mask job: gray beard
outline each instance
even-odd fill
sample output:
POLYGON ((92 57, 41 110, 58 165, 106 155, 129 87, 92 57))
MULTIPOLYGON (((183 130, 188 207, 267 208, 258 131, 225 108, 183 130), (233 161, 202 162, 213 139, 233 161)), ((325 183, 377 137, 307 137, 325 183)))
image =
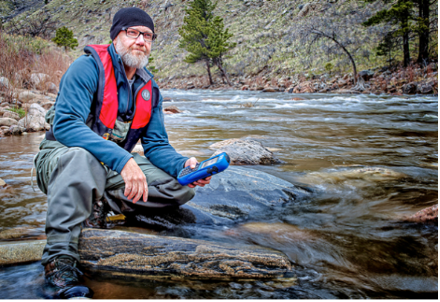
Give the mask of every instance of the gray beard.
POLYGON ((128 49, 124 48, 121 44, 117 43, 116 42, 115 47, 115 48, 118 54, 120 55, 123 62, 126 66, 134 68, 141 69, 147 66, 149 59, 149 55, 140 56, 136 56, 131 54, 128 49))

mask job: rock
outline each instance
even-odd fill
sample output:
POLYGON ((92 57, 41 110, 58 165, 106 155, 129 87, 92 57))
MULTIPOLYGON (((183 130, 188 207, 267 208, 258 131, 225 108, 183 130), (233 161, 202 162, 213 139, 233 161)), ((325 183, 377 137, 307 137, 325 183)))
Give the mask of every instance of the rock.
POLYGON ((370 70, 364 70, 360 72, 359 71, 359 75, 363 80, 368 81, 374 76, 374 72, 370 70))
POLYGON ((56 103, 54 102, 44 102, 46 103, 42 103, 41 106, 42 107, 46 110, 48 110, 56 103))
POLYGON ((25 128, 18 125, 14 125, 9 128, 9 134, 14 135, 18 135, 23 134, 26 130, 25 128))
POLYGON ((217 150, 212 156, 225 152, 229 155, 232 165, 256 165, 260 164, 267 165, 284 163, 274 156, 272 152, 266 149, 260 142, 253 140, 238 140, 230 144, 224 146, 217 150))
POLYGON ((405 85, 402 86, 402 92, 405 94, 415 94, 417 91, 417 84, 413 82, 414 83, 409 83, 405 85))
POLYGON ((0 118, 0 126, 10 126, 18 124, 16 123, 18 122, 14 119, 10 118, 0 118))
POLYGON ((27 103, 33 100, 33 99, 38 98, 39 95, 36 94, 30 91, 24 91, 20 93, 19 92, 18 99, 21 101, 25 103, 27 103))
POLYGON ((163 110, 165 114, 171 114, 182 113, 181 109, 180 111, 176 106, 169 106, 163 109, 163 110))
POLYGON ((3 118, 11 118, 17 120, 21 119, 20 118, 19 114, 11 111, 5 111, 3 114, 3 118))
POLYGON ((54 83, 50 82, 49 82, 47 83, 46 84, 46 88, 47 92, 51 93, 56 94, 58 93, 58 89, 56 85, 54 83))
POLYGON ((220 148, 231 144, 235 142, 241 140, 239 139, 230 139, 222 141, 209 145, 209 149, 214 150, 216 150, 220 148))
POLYGON ((33 131, 37 131, 46 130, 50 129, 50 125, 46 123, 45 118, 46 110, 38 104, 34 103, 29 108, 29 109, 28 113, 25 118, 21 119, 18 123, 19 126, 33 131))
POLYGON ((50 78, 47 74, 41 73, 33 73, 35 74, 31 74, 30 79, 31 84, 35 86, 37 86, 41 83, 48 80, 50 78))
POLYGON ((38 241, 33 241, 4 243, 0 244, 0 265, 6 265, 22 263, 41 260, 41 256, 44 248, 46 244, 46 240, 36 240, 38 241))
POLYGON ((293 184, 271 175, 257 170, 243 167, 230 166, 229 168, 212 178, 209 186, 197 187, 195 197, 190 201, 177 209, 151 209, 135 212, 128 221, 133 225, 151 229, 165 230, 172 231, 178 234, 185 233, 188 228, 193 233, 196 229, 203 233, 207 227, 211 228, 215 225, 220 226, 236 224, 247 220, 256 221, 267 218, 267 215, 281 215, 285 205, 294 202, 299 202, 310 199, 314 190, 303 184, 293 184))
POLYGON ((3 131, 1 129, 0 131, 0 137, 3 137, 4 135, 3 131))
POLYGON ((0 88, 4 89, 8 89, 9 87, 9 80, 5 77, 0 77, 0 88))
POLYGON ((427 83, 423 83, 418 85, 417 86, 417 92, 421 94, 429 94, 434 92, 432 85, 431 85, 427 83))
POLYGON ((173 278, 219 279, 228 279, 232 277, 244 279, 269 279, 282 277, 287 273, 292 272, 292 267, 287 257, 280 252, 266 248, 251 246, 237 245, 174 237, 160 236, 112 230, 82 229, 79 245, 79 251, 81 258, 81 265, 88 271, 114 277, 125 277, 136 276, 149 279, 173 278))
POLYGON ((263 89, 262 92, 278 92, 278 89, 276 89, 272 87, 267 87, 263 89))
POLYGON ((419 211, 413 215, 410 216, 405 219, 407 221, 419 223, 431 223, 438 224, 438 204, 436 204, 432 206, 419 211))
POLYGON ((7 186, 6 182, 2 179, 0 177, 0 187, 6 187, 7 186))
POLYGON ((0 129, 4 131, 5 130, 9 130, 10 126, 0 126, 0 129))
MULTIPOLYGON (((41 236, 40 232, 36 229, 32 229, 27 227, 18 227, 14 228, 1 231, 0 232, 0 241, 3 240, 18 240, 31 237, 32 236, 41 236)), ((0 182, 0 188, 1 186, 1 180, 0 182)))

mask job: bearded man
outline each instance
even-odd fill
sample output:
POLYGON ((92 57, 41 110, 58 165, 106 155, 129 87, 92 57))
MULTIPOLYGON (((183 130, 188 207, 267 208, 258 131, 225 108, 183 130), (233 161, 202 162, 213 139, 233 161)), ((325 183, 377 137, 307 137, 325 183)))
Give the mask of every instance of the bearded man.
POLYGON ((82 225, 102 227, 101 215, 103 204, 108 205, 113 211, 127 216, 149 208, 174 207, 184 204, 194 196, 194 187, 209 184, 210 177, 182 187, 175 178, 184 167, 196 168, 197 160, 179 155, 169 143, 162 110, 162 97, 152 75, 146 68, 153 41, 156 37, 153 21, 147 13, 137 8, 123 8, 115 14, 110 32, 112 45, 88 45, 85 49, 86 54, 77 59, 69 68, 61 80, 59 92, 54 106, 47 112, 46 119, 52 125, 40 145, 40 151, 34 159, 38 185, 48 198, 48 205, 46 225, 47 244, 42 257, 42 264, 45 269, 45 288, 47 295, 57 298, 93 297, 93 291, 80 283, 82 272, 76 267, 80 259, 78 252, 78 241, 82 225), (130 153, 140 138, 146 157, 130 153))

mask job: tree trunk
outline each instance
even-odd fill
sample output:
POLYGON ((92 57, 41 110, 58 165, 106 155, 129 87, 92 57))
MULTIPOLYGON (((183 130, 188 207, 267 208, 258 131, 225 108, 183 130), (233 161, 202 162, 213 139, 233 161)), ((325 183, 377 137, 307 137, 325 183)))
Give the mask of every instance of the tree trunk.
POLYGON ((213 82, 211 74, 209 60, 206 60, 206 65, 209 78, 209 81, 210 85, 213 85, 213 82))
POLYGON ((430 18, 429 20, 430 10, 430 4, 429 0, 419 0, 419 17, 423 20, 420 25, 424 27, 419 32, 419 52, 417 62, 419 63, 423 63, 427 62, 429 55, 428 51, 429 45, 429 34, 430 28, 429 24, 430 18))
POLYGON ((226 73, 226 72, 223 67, 221 61, 217 59, 216 62, 217 67, 219 68, 224 78, 226 78, 226 80, 229 86, 233 86, 232 85, 226 73))
POLYGON ((403 63, 405 68, 406 67, 410 64, 410 59, 409 42, 409 35, 408 31, 405 31, 403 34, 403 43, 404 61, 403 63))
POLYGON ((353 77, 354 83, 352 84, 356 85, 357 83, 357 70, 355 62, 353 58, 347 49, 341 44, 336 40, 334 39, 332 39, 335 43, 339 45, 348 56, 352 64, 353 72, 353 77))
POLYGON ((401 19, 401 27, 403 30, 403 36, 402 34, 403 42, 403 49, 404 59, 403 63, 404 67, 406 67, 410 64, 410 60, 409 39, 409 22, 410 12, 408 11, 404 11, 406 12, 402 14, 400 21, 401 19))

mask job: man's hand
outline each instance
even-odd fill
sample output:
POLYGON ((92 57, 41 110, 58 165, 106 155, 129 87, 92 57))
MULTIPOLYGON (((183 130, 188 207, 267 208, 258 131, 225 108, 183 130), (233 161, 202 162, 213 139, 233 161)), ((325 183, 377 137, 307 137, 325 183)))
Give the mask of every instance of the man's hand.
POLYGON ((128 199, 132 199, 133 203, 136 203, 143 195, 143 201, 146 202, 148 197, 148 186, 145 175, 132 157, 126 164, 120 173, 125 183, 125 189, 124 194, 128 199))
MULTIPOLYGON (((197 186, 199 186, 204 187, 205 185, 210 183, 211 177, 212 176, 210 176, 203 179, 201 179, 190 184, 188 184, 188 187, 193 188, 197 186)), ((191 158, 187 160, 184 166, 185 168, 189 166, 190 166, 191 170, 192 168, 193 170, 198 162, 196 158, 192 157, 191 158)))

